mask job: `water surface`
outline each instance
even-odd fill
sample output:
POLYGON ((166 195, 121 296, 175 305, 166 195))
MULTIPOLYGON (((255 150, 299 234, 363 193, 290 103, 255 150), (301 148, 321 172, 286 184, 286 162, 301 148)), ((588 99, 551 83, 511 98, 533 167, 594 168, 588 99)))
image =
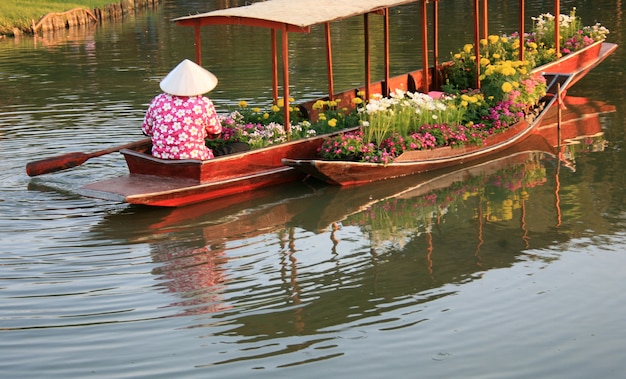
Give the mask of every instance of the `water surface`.
MULTIPOLYGON (((618 377, 625 372, 622 355, 626 340, 624 283, 626 262, 625 174, 624 14, 626 4, 612 1, 561 1, 564 11, 576 6, 585 25, 600 21, 612 31, 608 39, 621 45, 617 52, 569 91, 568 95, 615 107, 613 111, 593 115, 581 124, 580 138, 566 148, 561 159, 544 151, 525 152, 482 165, 348 189, 329 187, 315 182, 297 183, 180 209, 153 209, 84 198, 76 193, 81 185, 127 172, 119 153, 96 158, 72 170, 29 179, 23 169, 29 161, 72 151, 93 151, 142 138, 139 125, 161 78, 183 58, 193 58, 193 31, 167 22, 172 18, 238 2, 164 0, 159 8, 127 17, 123 22, 59 32, 41 37, 0 40, 0 353, 0 368, 6 377, 82 378, 139 377, 300 377, 393 377, 556 378, 618 377)), ((203 62, 221 81, 211 96, 222 113, 242 99, 261 104, 271 96, 267 36, 242 28, 216 28, 204 32, 203 62)), ((326 92, 321 30, 290 38, 293 95, 303 102, 326 92)), ((333 24, 336 88, 347 88, 362 83, 361 19, 333 24)), ((406 6, 392 14, 393 74, 420 67, 419 6, 406 6)), ((470 1, 442 2, 442 54, 471 39, 470 1)), ((491 30, 515 31, 517 6, 490 1, 491 30)), ((527 1, 527 15, 553 11, 544 1, 527 1)), ((380 74, 382 61, 373 58, 375 76, 380 74)), ((374 36, 382 30, 378 23, 372 25, 374 36)), ((373 50, 383 46, 373 38, 373 50)))

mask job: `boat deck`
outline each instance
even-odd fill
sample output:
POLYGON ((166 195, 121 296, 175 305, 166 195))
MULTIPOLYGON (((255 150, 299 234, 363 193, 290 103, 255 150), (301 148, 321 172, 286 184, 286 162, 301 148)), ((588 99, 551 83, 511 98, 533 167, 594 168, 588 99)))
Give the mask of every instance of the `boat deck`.
POLYGON ((150 175, 134 174, 126 175, 85 185, 79 189, 79 193, 83 196, 127 203, 169 207, 186 205, 241 193, 272 185, 280 184, 302 178, 303 174, 288 167, 269 170, 227 180, 223 180, 201 183, 193 179, 171 178, 150 175))

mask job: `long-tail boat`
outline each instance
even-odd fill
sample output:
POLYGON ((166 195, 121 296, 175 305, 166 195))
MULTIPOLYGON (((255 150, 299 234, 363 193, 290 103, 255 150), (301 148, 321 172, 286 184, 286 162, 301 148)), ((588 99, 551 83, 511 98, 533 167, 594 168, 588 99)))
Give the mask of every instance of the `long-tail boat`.
MULTIPOLYGON (((438 0, 433 1, 433 47, 429 43, 427 0, 268 0, 247 5, 177 18, 173 20, 178 25, 192 27, 194 31, 195 62, 202 65, 201 28, 211 25, 243 25, 269 31, 272 49, 273 98, 276 102, 279 97, 279 72, 278 57, 282 58, 282 97, 285 109, 289 109, 290 90, 289 79, 289 33, 308 33, 316 26, 324 26, 328 77, 328 99, 340 100, 338 107, 348 104, 363 91, 367 100, 373 93, 388 94, 395 89, 428 92, 441 86, 438 46, 438 0), (365 75, 364 86, 337 93, 334 88, 330 23, 357 16, 362 16, 364 25, 365 75), (390 47, 389 34, 390 8, 419 2, 422 12, 422 68, 406 74, 390 77, 389 51, 390 47), (377 82, 371 80, 369 23, 374 16, 381 16, 383 24, 384 62, 384 78, 377 82), (431 48, 435 61, 430 63, 431 48)), ((130 174, 86 185, 78 191, 86 196, 130 203, 158 206, 181 206, 241 193, 300 179, 307 175, 302 170, 293 168, 294 164, 283 165, 283 158, 294 162, 301 158, 313 159, 325 136, 317 136, 203 161, 193 160, 162 160, 149 155, 151 145, 148 139, 87 154, 73 153, 29 163, 26 168, 27 173, 32 176, 77 166, 91 158, 117 151, 123 153, 130 174)), ((590 58, 578 59, 567 70, 560 66, 558 74, 570 74, 569 80, 577 80, 595 65, 610 55, 615 48, 612 44, 600 43, 601 48, 590 58), (580 66, 584 60, 584 69, 580 66)), ((486 18, 487 0, 475 0, 474 20, 476 41, 487 35, 486 18), (483 13, 482 28, 480 22, 481 9, 483 13)), ((313 100, 301 105, 312 118, 316 117, 313 100)), ((284 127, 290 129, 290 112, 284 112, 284 127)), ((475 152, 477 156, 489 153, 492 149, 475 152)), ((515 128, 520 133, 527 130, 529 126, 515 128)), ((524 0, 520 0, 521 11, 524 9, 524 0)), ((564 65, 568 55, 559 60, 564 65)), ((540 73, 548 73, 546 66, 540 73)), ((583 51, 578 56, 588 56, 583 51)))

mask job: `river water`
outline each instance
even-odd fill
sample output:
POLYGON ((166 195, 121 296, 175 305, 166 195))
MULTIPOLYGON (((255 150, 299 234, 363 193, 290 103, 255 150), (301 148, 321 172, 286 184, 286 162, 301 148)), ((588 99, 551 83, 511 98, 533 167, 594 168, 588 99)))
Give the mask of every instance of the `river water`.
MULTIPOLYGON (((597 109, 569 130, 575 130, 560 159, 543 151, 525 151, 477 166, 347 189, 330 187, 314 182, 298 183, 180 209, 152 209, 81 197, 76 191, 81 185, 127 172, 120 154, 102 156, 70 170, 29 179, 23 168, 30 161, 73 151, 94 151, 142 138, 139 128, 147 104, 158 91, 158 81, 183 58, 193 58, 193 31, 171 24, 168 19, 238 3, 234 1, 164 1, 160 7, 105 25, 58 32, 49 36, 0 40, 0 369, 2 377, 89 378, 278 377, 379 377, 558 378, 620 377, 625 374, 626 250, 626 134, 624 1, 560 1, 564 12, 575 6, 587 26, 599 21, 611 30, 609 41, 621 45, 617 52, 567 92, 573 102, 590 104, 597 109)), ((271 97, 266 35, 231 26, 205 31, 203 64, 217 75, 221 82, 211 96, 222 113, 242 99, 263 104, 271 97)), ((298 100, 313 99, 326 91, 321 29, 290 38, 293 96, 298 100)), ((333 24, 336 88, 348 88, 362 83, 359 19, 333 24)), ((418 8, 412 4, 392 14, 393 74, 420 67, 418 8)), ((471 39, 470 0, 442 2, 442 55, 471 39)), ((491 31, 516 31, 517 2, 490 1, 491 31)), ((527 16, 553 11, 549 1, 527 1, 527 16)), ((583 112, 584 104, 571 104, 570 112, 583 112)), ((545 125, 546 135, 554 131, 554 125, 545 125)), ((373 60, 376 73, 382 62, 373 60)))

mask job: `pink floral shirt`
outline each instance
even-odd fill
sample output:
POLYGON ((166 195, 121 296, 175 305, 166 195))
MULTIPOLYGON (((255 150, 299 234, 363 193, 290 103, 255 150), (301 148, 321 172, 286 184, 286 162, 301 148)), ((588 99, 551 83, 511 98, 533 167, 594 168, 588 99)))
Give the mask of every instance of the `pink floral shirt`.
POLYGON ((152 137, 152 153, 155 157, 165 159, 195 159, 204 160, 213 158, 213 152, 205 146, 205 139, 208 134, 217 134, 221 132, 222 128, 214 106, 210 99, 203 96, 178 96, 162 93, 153 99, 144 118, 142 129, 145 134, 152 137))

